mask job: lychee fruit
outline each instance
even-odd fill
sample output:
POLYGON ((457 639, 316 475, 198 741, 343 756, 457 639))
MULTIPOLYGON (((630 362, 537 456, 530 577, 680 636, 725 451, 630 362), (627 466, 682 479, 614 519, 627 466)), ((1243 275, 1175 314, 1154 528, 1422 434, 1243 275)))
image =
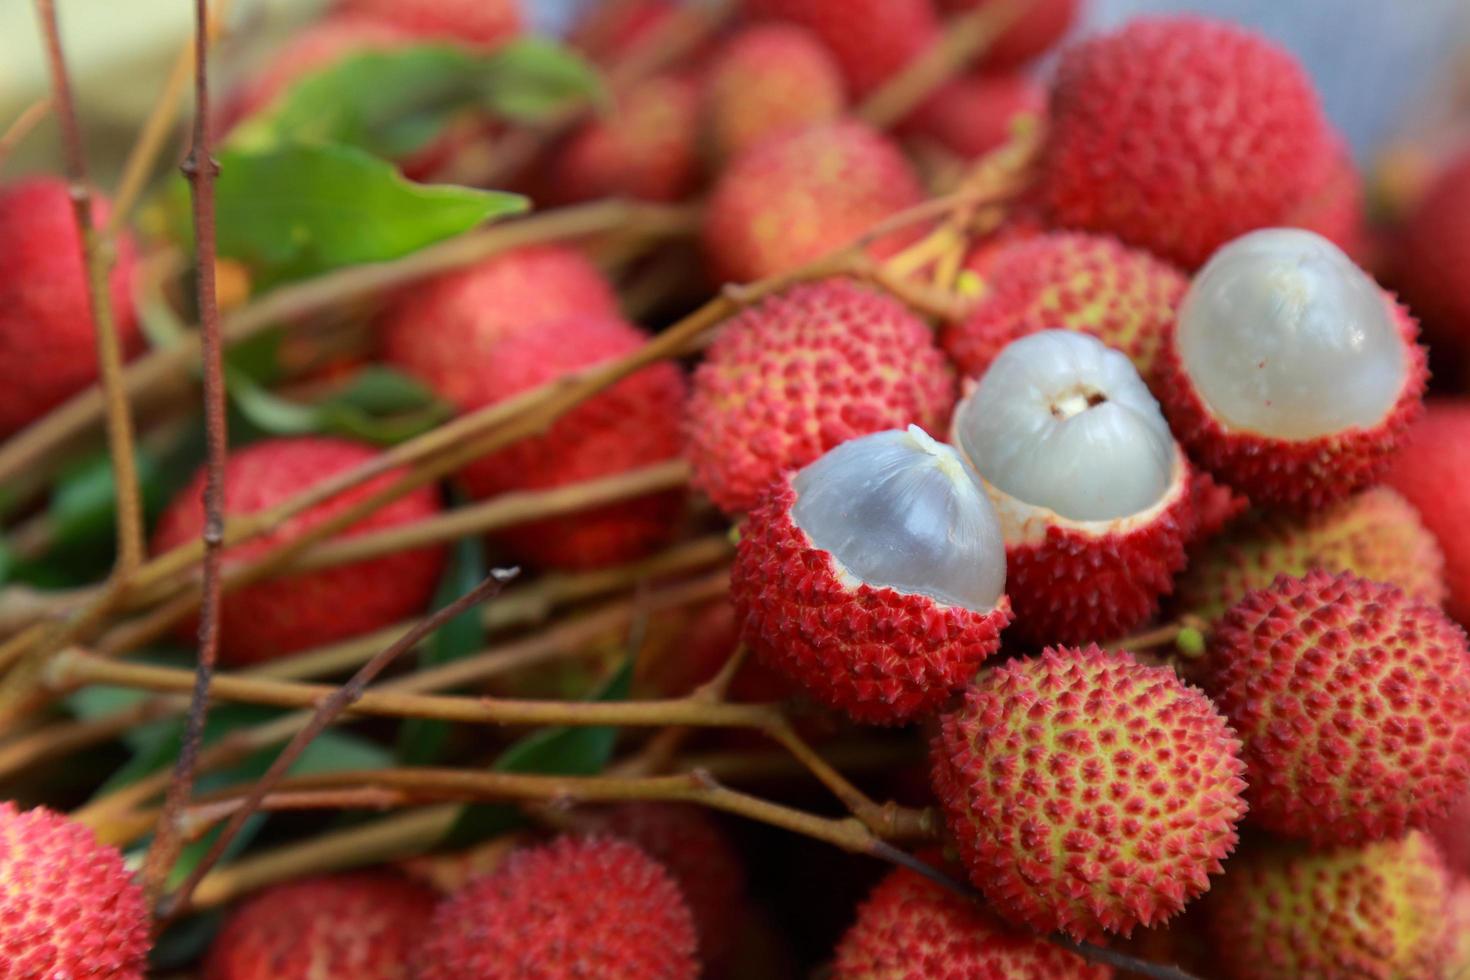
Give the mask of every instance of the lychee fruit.
POLYGON ((1016 613, 1015 634, 1036 643, 1079 643, 1117 638, 1150 618, 1186 560, 1185 547, 1194 531, 1192 470, 1173 438, 1158 406, 1127 357, 1087 334, 1049 329, 1017 340, 1004 349, 956 409, 951 436, 982 478, 999 517, 1006 544, 1009 592, 1016 613))
POLYGON ((966 160, 978 158, 1007 143, 1025 119, 1039 122, 1045 115, 1046 93, 1037 82, 1021 74, 974 74, 954 79, 943 85, 902 123, 901 132, 906 139, 931 142, 948 152, 966 160))
POLYGON ((1394 284, 1401 289, 1410 307, 1423 319, 1436 351, 1441 347, 1470 359, 1470 284, 1463 273, 1470 258, 1470 148, 1452 160, 1434 179, 1406 219, 1392 263, 1394 284))
POLYGON ((1446 596, 1443 554, 1416 510, 1401 495, 1386 487, 1375 487, 1306 515, 1255 513, 1194 556, 1177 584, 1178 606, 1209 621, 1216 619, 1250 591, 1269 586, 1279 574, 1299 576, 1314 568, 1330 572, 1350 572, 1364 579, 1397 585, 1410 596, 1437 606, 1446 596))
POLYGON ((409 980, 412 954, 430 920, 438 896, 428 887, 396 874, 378 871, 349 873, 300 879, 265 889, 233 910, 211 945, 204 967, 204 980, 314 980, 318 977, 338 977, 359 980, 409 980))
POLYGON ((1315 852, 1294 844, 1263 841, 1241 851, 1208 901, 1214 963, 1229 980, 1276 980, 1283 977, 1439 978, 1449 950, 1442 932, 1450 879, 1430 839, 1417 831, 1402 838, 1363 846, 1315 852))
POLYGON ((470 882, 438 907, 415 959, 415 980, 499 980, 503 978, 588 976, 616 980, 693 980, 699 973, 694 920, 675 880, 667 870, 634 845, 618 838, 594 836, 585 838, 567 837, 513 854, 496 871, 470 882))
POLYGON ((1136 19, 1117 31, 1086 40, 1064 51, 1052 87, 1049 136, 1037 190, 1045 208, 1059 226, 1108 233, 1193 270, 1221 245, 1253 229, 1278 225, 1307 197, 1320 160, 1336 146, 1309 76, 1291 55, 1264 38, 1233 25, 1191 16, 1136 19))
POLYGON ((657 202, 672 202, 686 197, 694 188, 699 175, 698 142, 699 86, 693 79, 667 73, 642 80, 616 95, 611 112, 587 121, 558 148, 550 163, 546 194, 554 203, 569 203, 608 197, 624 197, 657 202))
POLYGON ((981 673, 966 691, 962 705, 943 717, 933 748, 933 784, 971 878, 1001 917, 1043 932, 1060 931, 1079 939, 1162 923, 1207 889, 1237 841, 1236 824, 1245 812, 1240 745, 1226 721, 1202 693, 1182 682, 1169 668, 1144 666, 1125 653, 1108 653, 1092 645, 1082 649, 1048 648, 1037 658, 1015 660, 981 673))
MULTIPOLYGON (((0 286, 0 438, 16 432, 95 381, 98 376, 96 337, 81 245, 67 184, 57 177, 34 177, 0 186, 0 286)), ((113 323, 125 354, 140 350, 142 342, 132 291, 136 275, 135 244, 126 230, 117 236, 115 260, 108 281, 113 323)), ((111 212, 106 200, 94 192, 92 214, 94 225, 104 225, 111 212)))
POLYGON ((797 25, 776 22, 749 26, 726 41, 716 55, 705 80, 701 113, 707 154, 716 164, 733 158, 767 138, 836 119, 846 106, 846 91, 841 71, 830 53, 812 33, 797 25))
POLYGON ((1446 814, 1431 824, 1429 831, 1436 841, 1450 869, 1457 875, 1470 878, 1470 792, 1466 792, 1452 804, 1446 814))
POLYGON ((1004 980, 1011 977, 1053 978, 1057 980, 1108 980, 1113 974, 1110 968, 1092 963, 1046 939, 1005 925, 975 902, 955 894, 909 869, 897 869, 883 878, 860 907, 855 921, 837 946, 832 974, 834 980, 1004 980))
MULTIPOLYGON (((225 594, 220 613, 220 658, 227 665, 253 664, 378 629, 426 610, 445 561, 441 548, 422 548, 250 584, 225 594)), ((371 462, 379 453, 374 448, 338 438, 307 436, 264 440, 231 452, 224 467, 224 515, 243 515, 270 508, 334 476, 371 462)), ((302 512, 266 534, 225 550, 225 569, 260 556, 381 491, 405 474, 394 469, 302 512)), ((203 490, 206 475, 202 468, 188 486, 177 495, 162 516, 152 539, 155 554, 197 539, 204 529, 203 490)), ((432 517, 440 508, 435 490, 424 486, 379 509, 342 532, 342 537, 409 524, 432 517)))
POLYGON ((925 52, 939 37, 939 22, 931 0, 744 0, 744 9, 758 19, 775 19, 795 23, 813 32, 832 52, 841 68, 852 91, 859 96, 868 94, 925 52))
MULTIPOLYGON (((1013 23, 1002 32, 984 51, 982 62, 987 70, 1018 67, 1047 52, 1065 36, 1076 20, 1081 7, 1081 0, 1032 0, 1013 23)), ((985 6, 998 6, 997 0, 940 0, 940 9, 954 13, 985 6)))
POLYGON ((1314 510, 1376 482, 1421 408, 1427 372, 1413 319, 1335 245, 1310 231, 1280 228, 1254 232, 1224 246, 1193 279, 1164 352, 1158 391, 1176 435, 1196 461, 1257 505, 1314 510))
MULTIPOLYGON (((885 135, 858 121, 837 121, 774 137, 757 144, 733 160, 717 181, 707 208, 702 231, 703 246, 714 277, 724 282, 747 282, 790 271, 851 242, 894 213, 918 204, 924 197, 920 181, 899 147, 885 135)), ((878 257, 888 256, 912 238, 911 234, 897 233, 878 240, 871 251, 878 257)))
POLYGON ((681 5, 677 0, 620 0, 614 3, 590 4, 583 7, 567 33, 569 43, 601 64, 613 65, 638 50, 669 22, 669 18, 678 12, 681 5))
POLYGON ((1445 963, 1444 977, 1463 977, 1470 973, 1470 879, 1461 878, 1454 885, 1445 915, 1444 931, 1448 939, 1448 951, 1445 963))
POLYGON ((731 575, 731 591, 746 643, 762 661, 803 688, 814 700, 866 724, 899 724, 938 707, 969 680, 981 663, 999 647, 999 634, 1011 617, 1005 594, 1005 561, 998 520, 975 474, 955 451, 912 426, 846 441, 794 475, 778 480, 745 522, 731 575))
POLYGON ((939 432, 954 402, 954 379, 926 324, 892 297, 842 278, 798 286, 770 297, 725 323, 694 375, 688 427, 692 483, 729 514, 750 510, 768 486, 786 471, 801 468, 846 439, 912 423, 939 432))
POLYGON ((984 373, 1001 350, 1013 341, 1045 329, 1068 329, 1087 333, 1127 355, 1147 383, 1156 380, 1160 354, 1188 285, 1188 278, 1174 266, 1138 249, 1128 248, 1109 236, 1069 232, 1056 232, 1031 236, 1015 236, 997 246, 984 260, 980 274, 983 287, 979 303, 967 318, 942 330, 940 342, 964 375, 977 378, 984 373))
POLYGON ((335 9, 340 16, 361 17, 389 24, 412 37, 465 43, 479 47, 496 47, 521 33, 521 13, 518 0, 336 0, 335 9))
POLYGON ((20 810, 11 801, 0 804, 0 962, 7 977, 105 977, 120 980, 143 980, 150 943, 150 914, 142 892, 126 868, 120 852, 98 842, 89 828, 47 808, 20 810))
POLYGON ((1300 578, 1279 576, 1269 587, 1250 592, 1226 613, 1211 636, 1204 685, 1243 740, 1253 821, 1268 830, 1323 846, 1355 843, 1401 835, 1409 827, 1424 827, 1470 787, 1470 653, 1464 632, 1438 608, 1409 597, 1395 586, 1313 569, 1300 578))
POLYGON ((1450 614, 1463 624, 1470 624, 1470 400, 1431 401, 1423 418, 1409 432, 1407 444, 1394 459, 1384 479, 1413 505, 1444 551, 1445 575, 1449 591, 1446 607, 1450 614))
POLYGON ((1345 143, 1339 140, 1335 150, 1325 157, 1307 195, 1287 216, 1282 224, 1315 232, 1337 245, 1358 265, 1368 268, 1372 250, 1366 207, 1364 180, 1345 143))

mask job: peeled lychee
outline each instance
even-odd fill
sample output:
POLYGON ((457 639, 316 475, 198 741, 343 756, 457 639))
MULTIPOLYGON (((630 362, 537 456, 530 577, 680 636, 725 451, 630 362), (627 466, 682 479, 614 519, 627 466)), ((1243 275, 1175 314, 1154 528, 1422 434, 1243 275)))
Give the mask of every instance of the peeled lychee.
POLYGON ((141 889, 135 884, 118 850, 98 842, 89 828, 45 807, 22 811, 11 802, 0 803, 0 965, 5 976, 19 978, 77 978, 100 977, 131 980, 143 979, 150 943, 150 914, 141 889))
POLYGON ((1470 653, 1464 632, 1436 607, 1408 597, 1394 586, 1314 569, 1301 578, 1281 576, 1268 588, 1250 592, 1226 613, 1211 636, 1204 685, 1239 734, 1245 747, 1252 820, 1269 830, 1322 845, 1347 844, 1401 835, 1409 827, 1424 827, 1470 787, 1470 653))
MULTIPOLYGON (((890 215, 917 204, 924 198, 920 182, 899 147, 885 135, 857 121, 837 121, 762 141, 732 161, 715 185, 705 216, 702 234, 704 248, 717 280, 745 283, 790 270, 848 244, 890 215)), ((899 233, 877 241, 872 251, 886 257, 911 238, 899 233)))
POLYGON ((358 16, 390 24, 409 35, 418 38, 453 41, 485 47, 497 46, 521 33, 521 14, 518 0, 336 0, 336 10, 346 16, 358 16))
POLYGON ((1250 591, 1269 586, 1279 573, 1297 577, 1314 568, 1330 572, 1350 572, 1364 579, 1398 586, 1411 596, 1438 605, 1446 595, 1443 554, 1416 510, 1401 495, 1386 487, 1375 487, 1307 515, 1254 514, 1191 558, 1188 569, 1178 582, 1178 605, 1189 612, 1212 621, 1250 591))
POLYGON ((1393 279, 1414 312, 1422 317, 1437 352, 1439 346, 1470 359, 1470 284, 1464 272, 1470 261, 1470 150, 1466 150, 1448 164, 1430 185, 1407 218, 1393 260, 1393 279))
POLYGON ((725 323, 695 374, 689 412, 689 459, 693 468, 693 485, 730 513, 750 510, 766 488, 786 471, 801 468, 846 439, 912 423, 939 432, 954 402, 954 379, 925 324, 892 297, 846 280, 837 279, 799 286, 768 298, 725 323))
POLYGON ((936 708, 962 687, 999 644, 999 634, 1011 617, 1005 594, 1005 560, 999 525, 976 475, 954 451, 912 426, 848 440, 795 474, 776 481, 744 525, 731 578, 731 594, 746 642, 762 661, 797 684, 819 702, 866 724, 900 724, 936 708))
POLYGON ((1003 145, 1012 138, 1018 125, 1028 119, 1038 122, 1045 115, 1046 93, 1037 82, 1021 74, 974 74, 954 79, 942 86, 903 122, 901 131, 906 138, 932 142, 949 152, 967 160, 977 158, 1003 145))
MULTIPOLYGON (((984 50, 983 63, 987 69, 1012 68, 1023 64, 1046 52, 1064 37, 1075 21, 1082 5, 1081 0, 1031 0, 1020 13, 1019 17, 984 50)), ((970 9, 987 6, 999 6, 998 0, 940 0, 941 9, 958 13, 970 9)))
POLYGON ((1185 562, 1185 547, 1194 530, 1192 470, 1154 400, 1128 358, 1087 334, 1047 329, 1006 346, 955 411, 951 436, 981 477, 998 514, 1005 539, 1010 597, 1016 611, 1016 634, 1037 643, 1079 643, 1117 638, 1150 618, 1185 562))
MULTIPOLYGON (((444 564, 441 548, 412 550, 250 584, 225 594, 220 613, 220 654, 222 662, 233 665, 253 664, 378 629, 426 610, 444 564)), ((274 506, 327 479, 372 461, 378 454, 374 448, 337 438, 307 436, 263 440, 231 453, 225 465, 224 513, 228 516, 248 514, 274 506)), ((256 558, 393 484, 405 471, 393 470, 300 513, 269 533, 225 550, 225 568, 256 558)), ((178 494, 163 515, 152 539, 155 554, 199 538, 204 527, 203 492, 205 474, 202 468, 192 482, 178 494)), ((437 514, 440 505, 433 489, 424 486, 379 509, 342 532, 344 537, 412 523, 437 514)))
POLYGON ((496 871, 470 882, 438 907, 415 961, 415 980, 517 980, 528 977, 596 977, 605 980, 692 980, 699 974, 694 921, 671 873, 634 845, 618 838, 595 837, 562 837, 545 846, 527 849, 511 856, 496 871))
POLYGON ((1128 248, 1109 236, 1056 232, 1015 239, 997 246, 983 262, 983 291, 978 305, 966 319, 943 330, 940 341, 965 376, 980 377, 1003 348, 1016 339, 1044 330, 1058 328, 1086 332, 1127 355, 1147 383, 1156 378, 1158 358, 1188 285, 1188 279, 1173 266, 1141 250, 1128 248))
POLYGON ((1055 980, 1107 980, 1114 974, 1107 966, 1092 964, 1042 937, 1006 926, 974 901, 961 897, 908 869, 896 869, 876 886, 858 910, 857 918, 837 946, 832 974, 834 980, 1005 980, 1012 977, 1051 978, 1055 980))
POLYGON ((944 717, 933 747, 933 784, 969 873, 999 916, 1042 932, 1059 931, 1080 939, 1162 923, 1207 889, 1237 841, 1235 825, 1245 813, 1240 745, 1224 718, 1201 692, 1181 682, 1169 668, 1144 666, 1125 653, 1109 653, 1092 646, 1081 649, 1049 648, 1036 658, 1015 660, 981 673, 966 692, 963 705, 944 717))
POLYGON ((1165 348, 1158 390, 1175 432, 1194 459, 1256 503, 1308 511, 1375 483, 1421 409, 1427 371, 1413 320, 1336 246, 1310 231, 1278 228, 1251 233, 1223 247, 1195 277, 1181 305, 1177 326, 1165 348))
POLYGON ((1050 104, 1050 134, 1039 179, 1039 197, 1055 222, 1064 227, 1107 233, 1192 269, 1201 265, 1220 245, 1253 229, 1282 224, 1308 194, 1320 160, 1336 146, 1309 76, 1290 54, 1263 38, 1233 25, 1190 16, 1136 19, 1116 32, 1089 39, 1065 51, 1058 67, 1050 104))
POLYGON ((213 941, 205 963, 203 980, 315 980, 319 977, 337 977, 358 980, 410 980, 410 958, 428 925, 437 897, 432 890, 403 876, 384 872, 358 872, 296 880, 261 891, 233 911, 213 941))
POLYGON ((1413 504, 1443 550, 1449 595, 1445 605, 1450 614, 1463 624, 1470 624, 1470 400, 1430 401, 1425 415, 1408 433, 1407 444, 1394 459, 1384 479, 1413 504))
POLYGON ((845 86, 840 70, 827 49, 812 33, 794 24, 772 23, 750 26, 724 42, 706 77, 702 109, 704 136, 711 159, 720 162, 729 160, 767 138, 838 118, 846 104, 845 86))
MULTIPOLYGON (((17 431, 98 379, 96 338, 82 251, 67 184, 59 178, 35 177, 0 186, 0 327, 0 438, 17 431)), ((131 235, 124 231, 116 239, 116 256, 108 282, 114 326, 125 354, 141 348, 141 338, 132 291, 135 277, 135 247, 131 235)), ((93 222, 104 225, 111 213, 107 202, 94 192, 93 222)))
POLYGON ((939 38, 939 23, 931 0, 744 0, 744 8, 756 18, 790 21, 809 29, 830 49, 841 67, 852 91, 865 96, 926 51, 939 38))
POLYGON ((1430 839, 1417 832, 1397 840, 1316 852, 1292 844, 1260 842, 1238 855, 1208 901, 1214 963, 1229 980, 1278 980, 1282 977, 1437 978, 1449 952, 1442 930, 1450 879, 1430 839))

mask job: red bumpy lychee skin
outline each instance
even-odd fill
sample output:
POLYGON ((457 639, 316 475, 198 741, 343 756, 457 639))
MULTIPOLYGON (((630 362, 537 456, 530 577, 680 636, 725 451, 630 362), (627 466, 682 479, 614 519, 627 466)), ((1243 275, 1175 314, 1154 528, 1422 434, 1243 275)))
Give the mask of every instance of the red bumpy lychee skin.
POLYGON ((1244 741, 1252 819, 1266 829, 1324 847, 1401 836, 1407 828, 1424 826, 1470 788, 1470 655, 1464 632, 1436 607, 1406 596, 1396 587, 1318 570, 1297 579, 1280 575, 1270 587, 1251 592, 1225 614, 1210 639, 1205 686, 1244 741))
POLYGON ((933 784, 969 873, 1000 916, 1043 932, 1059 930, 1080 939, 1162 923, 1207 889, 1237 841, 1235 826, 1245 811, 1239 741, 1209 700, 1166 668, 1143 666, 1126 653, 1109 653, 1092 646, 1082 649, 1046 649, 1039 658, 1013 661, 982 673, 966 692, 963 705, 944 717, 934 743, 933 784))
POLYGON ((1316 232, 1335 244, 1360 266, 1369 267, 1372 253, 1363 178, 1346 144, 1339 139, 1333 152, 1325 157, 1307 195, 1285 218, 1286 225, 1316 232))
POLYGON ((931 0, 744 0, 744 8, 756 18, 783 20, 798 24, 813 32, 833 54, 843 71, 850 89, 859 96, 867 94, 924 52, 939 37, 939 25, 931 0))
POLYGON ((1018 977, 1052 978, 1056 980, 1110 980, 1112 969, 1089 962, 1046 939, 1006 926, 974 901, 948 891, 908 869, 896 869, 876 886, 858 910, 857 918, 837 946, 832 973, 834 980, 1006 980, 1018 977))
POLYGON ((1308 75, 1290 55, 1263 38, 1234 26, 1193 17, 1138 18, 1118 31, 1080 43, 1063 54, 1052 90, 1049 138, 1037 187, 1045 209, 1060 226, 1108 233, 1192 269, 1203 263, 1220 245, 1252 229, 1282 224, 1308 193, 1320 159, 1334 150, 1333 138, 1308 75))
MULTIPOLYGON (((713 275, 722 282, 748 282, 790 270, 849 243, 892 214, 919 203, 924 196, 919 180, 898 146, 886 136, 861 122, 846 120, 809 128, 763 141, 732 161, 715 185, 704 219, 702 240, 713 275)), ((871 249, 879 258, 890 254, 912 237, 898 233, 879 240, 871 249)))
POLYGON ((319 977, 338 977, 359 980, 410 980, 410 959, 430 920, 438 896, 431 889, 408 878, 385 872, 361 872, 301 879, 264 890, 233 911, 211 945, 203 973, 204 980, 314 980, 319 977))
MULTIPOLYGON (((0 313, 0 437, 13 434, 98 378, 96 340, 81 244, 66 183, 58 178, 36 177, 0 186, 0 313)), ((135 271, 135 248, 131 234, 118 235, 115 261, 108 281, 113 323, 125 354, 136 352, 142 344, 132 293, 135 271)), ((93 222, 104 225, 111 209, 94 191, 93 222)))
POLYGON ((1409 432, 1407 444, 1391 464, 1385 480, 1415 507, 1424 523, 1436 537, 1444 553, 1446 581, 1449 591, 1445 609, 1462 624, 1470 624, 1470 400, 1459 399, 1450 401, 1429 401, 1425 415, 1409 432))
POLYGON ((749 510, 767 487, 785 471, 800 468, 848 438, 915 423, 933 432, 940 431, 954 400, 954 380, 926 325, 893 298, 846 280, 829 280, 797 287, 765 300, 726 323, 695 373, 689 409, 689 459, 693 468, 693 484, 729 514, 749 510))
POLYGON ((964 376, 980 377, 1003 348, 1016 339, 1042 330, 1060 328, 1086 332, 1129 356, 1145 382, 1155 385, 1159 356, 1189 282, 1176 267, 1137 249, 1128 248, 1109 236, 1059 232, 1018 238, 991 251, 982 264, 983 291, 978 306, 964 321, 945 328, 940 341, 964 376))
MULTIPOLYGON (((428 547, 251 584, 226 594, 220 613, 220 653, 222 661, 233 666, 256 663, 379 629, 426 610, 444 563, 442 550, 428 547)), ((330 478, 370 462, 379 454, 375 448, 327 436, 269 439, 230 453, 225 469, 224 515, 247 515, 274 506, 330 478)), ((395 469, 292 517, 273 531, 226 550, 226 566, 256 558, 387 488, 404 474, 395 469)), ((165 511, 152 539, 155 554, 199 538, 205 525, 202 498, 205 474, 202 470, 165 511)), ((377 510, 341 533, 347 536, 414 523, 437 514, 440 506, 432 487, 414 491, 377 510)))
MULTIPOLYGON (((1049 50, 1065 36, 1076 20, 1081 6, 1081 0, 1032 0, 1014 23, 1007 27, 995 41, 985 49, 982 62, 986 70, 1012 68, 1025 64, 1049 50)), ((941 9, 958 13, 973 8, 998 5, 998 0, 940 0, 941 9)))
POLYGON ((21 812, 12 802, 0 803, 0 964, 6 977, 64 978, 104 977, 119 980, 143 980, 150 940, 150 913, 140 888, 134 883, 117 849, 100 844, 88 828, 44 807, 21 812))
POLYGON ((965 159, 977 158, 1003 145, 1012 137, 1019 122, 1024 119, 1041 120, 1046 110, 1046 93, 1037 82, 1021 74, 977 75, 959 77, 942 86, 901 124, 901 133, 907 139, 932 142, 951 153, 965 159))
POLYGON ((430 40, 454 41, 481 47, 496 47, 521 33, 521 15, 518 0, 337 0, 335 8, 341 15, 366 18, 391 25, 410 36, 430 40))
POLYGON ((1432 183, 1406 220, 1393 261, 1393 279, 1416 314, 1423 318, 1432 341, 1470 358, 1470 285, 1464 271, 1470 264, 1470 148, 1452 161, 1432 183))
POLYGON ((491 874, 474 880, 438 907, 416 960, 415 980, 519 980, 525 978, 597 977, 606 980, 693 980, 698 974, 695 925, 687 905, 670 873, 633 844, 610 837, 565 838, 514 854, 491 874))

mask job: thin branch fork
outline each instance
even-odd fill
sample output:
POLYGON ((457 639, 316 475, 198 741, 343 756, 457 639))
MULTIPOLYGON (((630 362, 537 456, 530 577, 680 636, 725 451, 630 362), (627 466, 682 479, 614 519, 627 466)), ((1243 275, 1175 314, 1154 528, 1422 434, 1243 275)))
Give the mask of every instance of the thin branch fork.
POLYGON ((49 97, 43 97, 30 104, 0 135, 0 166, 4 163, 10 154, 34 129, 51 112, 52 102, 49 97))

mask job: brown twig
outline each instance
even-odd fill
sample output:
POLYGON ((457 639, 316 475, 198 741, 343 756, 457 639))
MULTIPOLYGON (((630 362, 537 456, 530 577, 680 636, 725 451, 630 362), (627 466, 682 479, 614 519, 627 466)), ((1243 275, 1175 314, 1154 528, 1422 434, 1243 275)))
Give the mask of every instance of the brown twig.
POLYGON ((42 97, 29 105, 0 135, 0 165, 3 165, 10 154, 34 129, 50 112, 53 103, 49 97, 42 97))

